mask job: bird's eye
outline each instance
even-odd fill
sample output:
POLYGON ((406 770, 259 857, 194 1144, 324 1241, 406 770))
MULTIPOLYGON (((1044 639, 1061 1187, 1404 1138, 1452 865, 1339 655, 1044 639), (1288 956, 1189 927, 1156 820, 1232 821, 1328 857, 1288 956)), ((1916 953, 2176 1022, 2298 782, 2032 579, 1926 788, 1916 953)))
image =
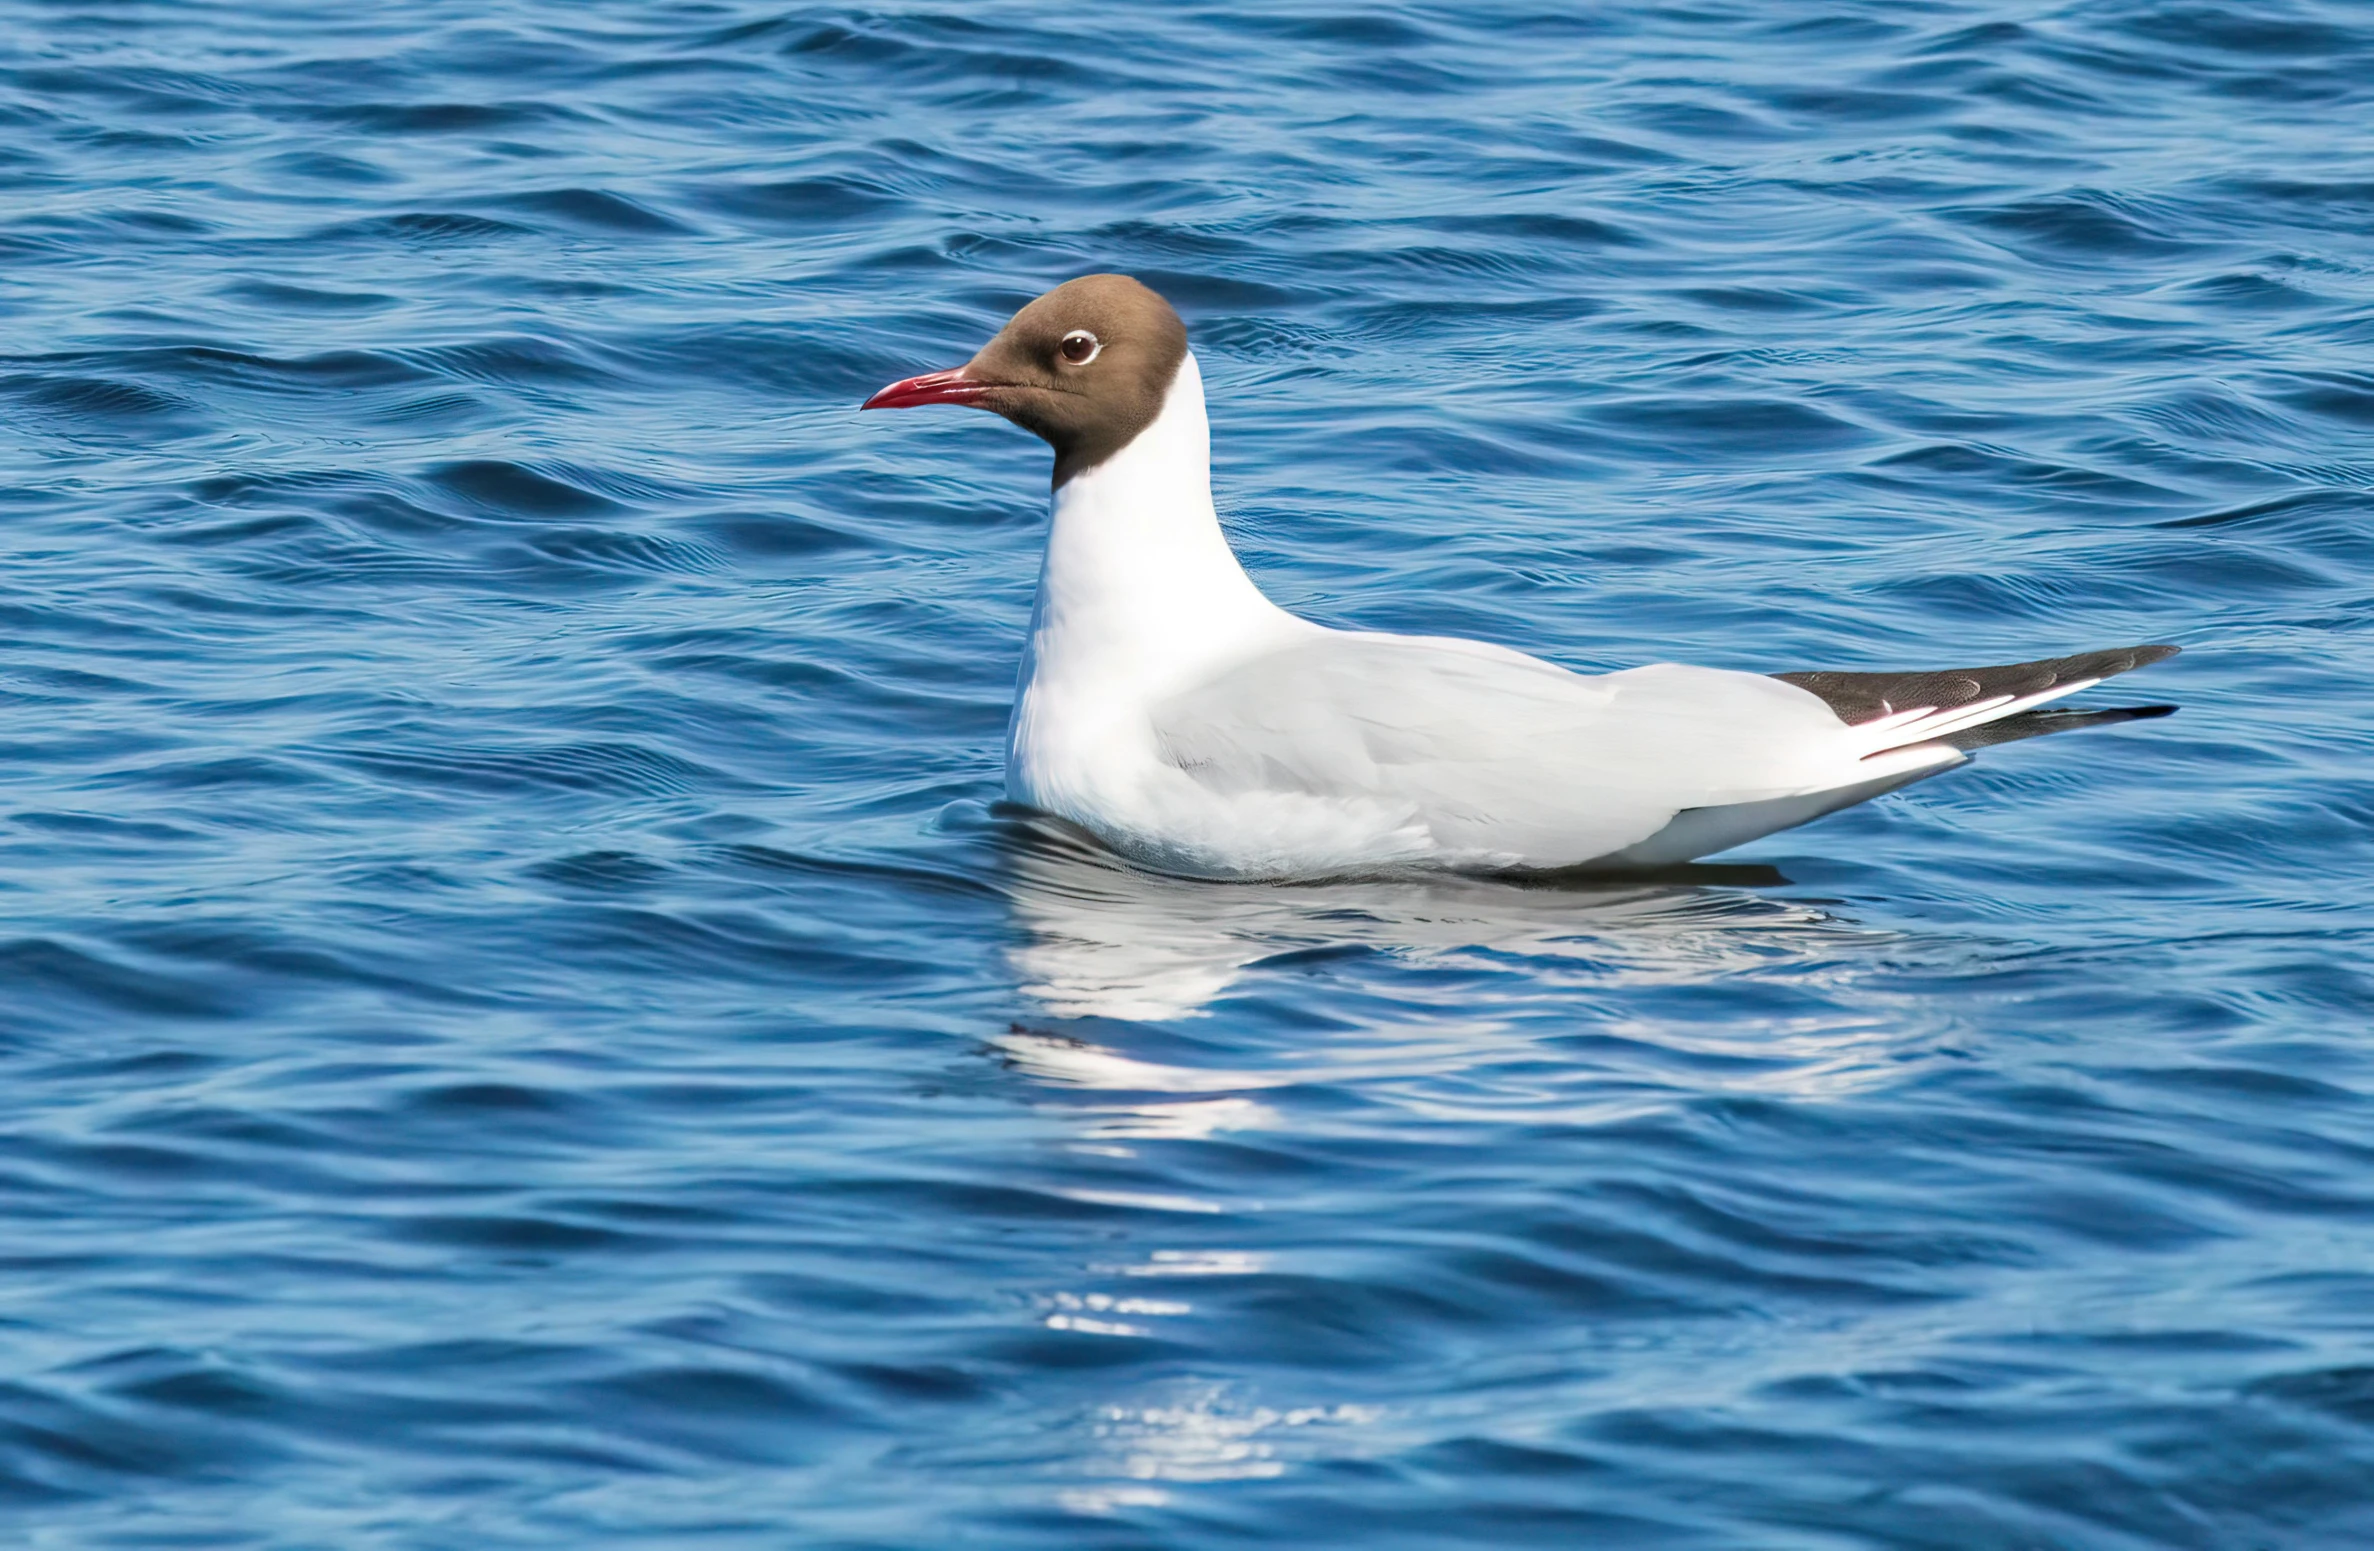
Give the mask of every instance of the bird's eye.
POLYGON ((1059 351, 1064 361, 1075 366, 1087 364, 1097 356, 1101 348, 1100 342, 1094 334, 1086 330, 1075 330, 1066 334, 1059 343, 1059 351))

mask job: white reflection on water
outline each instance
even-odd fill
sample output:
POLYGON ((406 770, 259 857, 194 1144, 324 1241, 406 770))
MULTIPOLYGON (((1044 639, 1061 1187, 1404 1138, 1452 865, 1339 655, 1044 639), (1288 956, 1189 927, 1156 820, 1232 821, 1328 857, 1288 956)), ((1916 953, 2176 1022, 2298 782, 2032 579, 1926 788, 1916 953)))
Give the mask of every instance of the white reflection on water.
MULTIPOLYGON (((1329 1111, 1327 1126, 1405 1128, 1447 1120, 1610 1120, 1714 1089, 1830 1096, 1896 1073, 1921 1020, 1858 986, 1855 966, 1903 939, 1735 885, 1754 875, 1713 869, 1675 879, 1554 889, 1461 878, 1355 880, 1303 885, 1224 885, 1143 874, 1062 833, 1033 828, 1008 849, 1007 889, 1018 931, 1007 951, 1020 986, 1053 1018, 1104 1021, 1011 1027, 993 1041, 1012 1069, 1052 1089, 1077 1153, 1098 1158, 1162 1158, 1148 1142, 1309 1127, 1296 1087, 1320 1084, 1359 1103, 1329 1111), (1355 973, 1308 1028, 1255 1016, 1175 1031, 1126 1027, 1194 1017, 1281 957, 1343 951, 1478 973, 1394 978, 1387 997, 1355 973), (1609 988, 1699 985, 1762 972, 1822 981, 1833 993, 1817 1011, 1783 997, 1763 1016, 1682 999, 1669 1021, 1609 988)), ((1056 1493, 1065 1510, 1092 1517, 1163 1505, 1198 1484, 1278 1478, 1318 1460, 1369 1457, 1393 1442, 1385 1411, 1167 1379, 1127 1383, 1088 1419, 1075 1478, 1056 1493)), ((1167 1246, 1089 1269, 1121 1285, 1038 1293, 1036 1317, 1046 1328, 1094 1339, 1189 1339, 1205 1280, 1276 1271, 1281 1257, 1269 1251, 1167 1246)), ((1154 1169, 1121 1190, 1102 1177, 1064 1193, 1153 1211, 1219 1213, 1227 1203, 1145 1185, 1192 1182, 1154 1169)))
MULTIPOLYGON (((1290 1459, 1334 1452, 1322 1438, 1343 1429, 1364 1427, 1382 1417, 1378 1408, 1354 1405, 1283 1407, 1241 1403, 1219 1385, 1179 1386, 1158 1404, 1106 1406, 1092 1427, 1097 1446, 1089 1471, 1139 1483, 1191 1483, 1273 1478, 1285 1473, 1290 1459)), ((1122 1486, 1098 1486, 1062 1493, 1063 1503, 1075 1511, 1095 1512, 1168 1500, 1166 1493, 1122 1486)))
MULTIPOLYGON (((1354 948, 1425 960, 1478 950, 1586 965, 1603 984, 1703 977, 1879 937, 1808 906, 1678 879, 1551 888, 1461 877, 1397 878, 1301 884, 1218 884, 1143 873, 1050 826, 1035 826, 1008 851, 1008 890, 1023 936, 1008 952, 1025 992, 1056 1016, 1158 1021, 1198 1014, 1256 965, 1291 954, 1354 948)), ((1072 1056, 1047 1055, 1053 1074, 1093 1086, 1161 1091, 1166 1071, 1088 1046, 1072 1056)), ((1762 869, 1700 869, 1698 877, 1753 876, 1762 869)), ((1208 1092, 1216 1085, 1200 1074, 1190 1086, 1208 1092)))
POLYGON ((1007 952, 1021 989, 1056 1018, 1110 1020, 1106 1028, 1014 1026, 993 1042, 1013 1068, 1052 1086, 1111 1096, 1071 1106, 1080 1150, 1126 1156, 1135 1141, 1281 1129, 1276 1091, 1305 1083, 1351 1084, 1408 1118, 1610 1120, 1711 1090, 1831 1097, 1905 1072, 1904 1056, 1935 1039, 1939 1018, 1869 983, 1862 970, 1915 944, 1740 885, 1769 870, 1707 869, 1653 880, 1552 888, 1455 877, 1357 880, 1291 885, 1220 885, 1138 872, 1063 832, 1032 827, 1007 852, 1007 889, 1018 930, 1007 952), (1177 1065, 1165 1040, 1144 1048, 1111 1024, 1193 1019, 1267 964, 1341 951, 1460 971, 1446 978, 1396 977, 1385 1003, 1356 975, 1318 1023, 1281 1045, 1246 1026, 1177 1065), (1760 1015, 1733 1003, 1679 1004, 1667 1018, 1609 990, 1697 986, 1769 975, 1782 984, 1823 986, 1819 1006, 1782 994, 1760 1015), (1599 1036, 1588 1049, 1565 1044, 1545 1069, 1544 1037, 1599 1036))

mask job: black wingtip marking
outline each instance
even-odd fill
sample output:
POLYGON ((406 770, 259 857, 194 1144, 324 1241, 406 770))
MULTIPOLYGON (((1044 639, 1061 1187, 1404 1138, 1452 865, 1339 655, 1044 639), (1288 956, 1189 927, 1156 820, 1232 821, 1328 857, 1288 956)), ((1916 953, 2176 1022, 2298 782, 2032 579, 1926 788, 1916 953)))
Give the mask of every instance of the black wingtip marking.
POLYGON ((2180 648, 2170 644, 2147 644, 1981 668, 1892 672, 1793 672, 1771 675, 1817 695, 1847 724, 1856 725, 1899 710, 1921 705, 1949 709, 1991 696, 2035 694, 2071 680, 2107 678, 2175 656, 2180 648))
POLYGON ((1936 740, 1966 752, 2027 738, 2080 729, 2169 716, 2180 708, 2172 703, 2093 709, 2038 708, 1936 740))

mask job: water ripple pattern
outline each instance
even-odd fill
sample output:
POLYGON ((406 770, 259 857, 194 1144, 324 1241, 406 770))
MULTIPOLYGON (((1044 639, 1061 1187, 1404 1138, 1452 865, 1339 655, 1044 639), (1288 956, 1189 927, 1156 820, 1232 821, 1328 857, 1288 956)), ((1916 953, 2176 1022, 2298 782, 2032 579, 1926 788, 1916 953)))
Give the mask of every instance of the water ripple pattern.
POLYGON ((1118 5, 0 0, 0 1507, 24 1547, 721 1548, 2306 1547, 2374 1541, 2374 10, 2303 0, 1118 5), (2131 682, 2177 719, 2032 743, 1678 878, 1584 891, 1457 881, 1218 887, 1138 875, 998 804, 1000 740, 1044 524, 1045 451, 987 415, 857 416, 873 387, 961 359, 1029 295, 1097 268, 1142 275, 1188 316, 1212 391, 1222 512, 1266 588, 1328 623, 1486 636, 1588 668, 1665 658, 1762 669, 1936 666, 2172 639, 2187 655, 2131 682))

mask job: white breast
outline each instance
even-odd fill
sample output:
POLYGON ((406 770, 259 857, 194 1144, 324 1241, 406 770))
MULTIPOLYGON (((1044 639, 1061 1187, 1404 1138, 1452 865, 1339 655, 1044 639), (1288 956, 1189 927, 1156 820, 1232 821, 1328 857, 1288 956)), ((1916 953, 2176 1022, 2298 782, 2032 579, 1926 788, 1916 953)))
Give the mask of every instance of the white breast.
POLYGON ((1236 661, 1318 628, 1277 608, 1251 583, 1224 538, 1210 495, 1208 427, 1198 364, 1186 356, 1156 421, 1107 462, 1073 477, 1053 495, 1051 527, 1009 733, 1006 778, 1011 799, 1067 818, 1116 843, 1165 821, 1155 787, 1164 774, 1147 720, 1148 707, 1236 661))

